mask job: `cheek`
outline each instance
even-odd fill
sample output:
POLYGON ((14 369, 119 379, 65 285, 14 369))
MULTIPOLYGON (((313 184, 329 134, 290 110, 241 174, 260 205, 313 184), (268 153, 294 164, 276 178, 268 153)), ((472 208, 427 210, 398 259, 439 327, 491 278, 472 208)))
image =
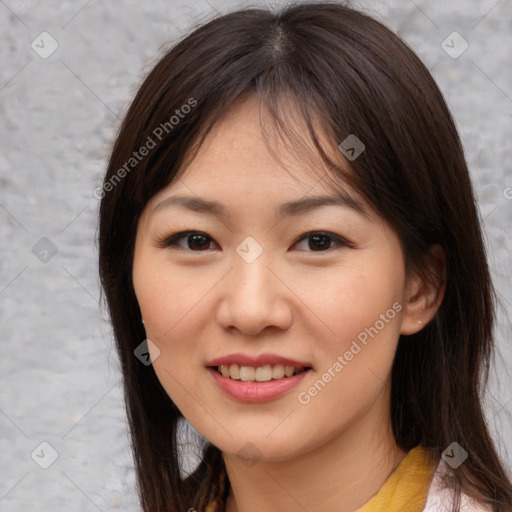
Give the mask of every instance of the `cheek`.
POLYGON ((133 282, 136 295, 146 326, 146 330, 150 330, 154 338, 163 340, 174 331, 180 321, 199 299, 200 295, 206 291, 207 285, 202 285, 197 273, 189 269, 185 271, 176 268, 173 270, 170 264, 163 255, 159 254, 148 248, 144 247, 135 252, 133 271, 133 282), (195 276, 193 282, 186 276, 195 276), (202 287, 206 288, 202 293, 202 287))
POLYGON ((321 425, 322 435, 328 436, 356 421, 364 415, 380 400, 384 411, 387 407, 383 393, 388 383, 399 336, 402 313, 401 292, 403 281, 400 272, 390 267, 367 268, 365 273, 354 267, 351 272, 346 272, 336 280, 326 279, 322 282, 324 293, 313 302, 314 293, 310 298, 311 309, 317 313, 323 324, 322 331, 315 335, 315 359, 319 365, 309 381, 297 391, 297 399, 304 416, 319 418, 318 422, 301 434, 313 442, 321 425), (335 419, 328 411, 338 410, 335 419))
MULTIPOLYGON (((362 260, 336 274, 337 278, 333 278, 332 274, 315 283, 315 290, 324 290, 321 294, 310 293, 307 303, 322 321, 322 328, 315 335, 315 359, 318 363, 318 367, 311 379, 298 390, 298 402, 304 407, 303 414, 324 419, 322 423, 326 435, 334 433, 341 425, 348 425, 367 413, 384 390, 390 374, 399 336, 401 322, 403 277, 398 265, 377 265, 362 260), (326 411, 339 410, 337 419, 330 418, 326 411)), ((313 426, 308 433, 312 441, 319 433, 313 426)), ((304 278, 304 287, 308 284, 304 278)))
POLYGON ((152 260, 140 258, 138 268, 134 262, 134 285, 139 305, 145 322, 146 336, 159 348, 159 355, 152 363, 158 378, 169 395, 180 409, 184 407, 187 411, 187 399, 190 403, 190 394, 199 385, 198 376, 204 377, 204 347, 200 343, 212 317, 208 297, 218 277, 199 269, 171 269, 169 262, 152 256, 152 260))
MULTIPOLYGON (((313 287, 311 276, 305 276, 295 280, 294 290, 316 317, 319 330, 314 336, 321 341, 319 347, 325 356, 332 358, 333 354, 338 354, 350 349, 353 340, 359 340, 362 344, 378 334, 381 339, 390 339, 393 345, 398 337, 403 285, 403 276, 399 265, 387 266, 362 259, 358 262, 337 270, 330 269, 325 274, 316 273, 313 287)), ((308 311, 304 306, 303 311, 308 311)))
POLYGON ((146 335, 159 349, 158 357, 152 359, 153 368, 160 382, 169 396, 180 410, 195 423, 197 420, 195 415, 204 412, 191 397, 196 395, 201 385, 199 378, 205 370, 201 359, 204 355, 200 350, 201 333, 205 330, 208 317, 204 309, 206 301, 202 300, 212 285, 206 280, 195 278, 191 281, 186 275, 193 276, 194 272, 169 272, 169 266, 153 260, 151 265, 143 266, 144 270, 138 273, 134 271, 134 286, 145 323, 146 335))

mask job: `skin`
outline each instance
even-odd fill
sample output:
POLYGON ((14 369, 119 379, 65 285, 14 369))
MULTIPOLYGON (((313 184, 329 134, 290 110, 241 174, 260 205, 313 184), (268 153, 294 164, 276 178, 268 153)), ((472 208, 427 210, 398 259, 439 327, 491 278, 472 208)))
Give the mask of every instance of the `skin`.
MULTIPOLYGON (((391 369, 399 335, 417 333, 434 315, 444 293, 443 281, 429 283, 416 274, 407 275, 400 241, 395 232, 348 185, 344 189, 367 209, 368 216, 345 206, 323 206, 299 216, 278 218, 275 211, 281 203, 323 193, 332 195, 332 189, 298 161, 286 173, 269 154, 262 136, 256 101, 251 98, 228 113, 181 176, 151 199, 139 221, 134 256, 133 281, 148 337, 161 352, 152 351, 153 367, 163 386, 190 424, 223 452, 232 489, 226 508, 228 512, 249 512, 265 510, 353 512, 373 497, 405 455, 393 440, 389 413, 391 369), (225 396, 217 387, 205 368, 208 360, 237 352, 254 355, 266 352, 311 362, 313 369, 298 387, 278 398, 264 403, 242 403, 225 396), (367 327, 372 326, 397 302, 402 308, 307 405, 299 402, 298 393, 308 390, 367 327), (163 200, 179 193, 223 202, 232 212, 226 219, 173 206, 152 211, 163 200), (208 236, 198 244, 207 248, 199 249, 187 235, 178 242, 181 247, 160 247, 157 243, 174 233, 187 230, 200 231, 208 236), (256 239, 264 252, 250 264, 236 253, 236 248, 248 235, 256 239), (317 250, 311 238, 297 239, 310 231, 327 231, 350 241, 353 246, 338 245, 335 238, 321 240, 317 250), (250 441, 255 457, 250 463, 236 454, 250 441)), ((431 262, 438 270, 443 266, 442 250, 433 247, 431 262)))

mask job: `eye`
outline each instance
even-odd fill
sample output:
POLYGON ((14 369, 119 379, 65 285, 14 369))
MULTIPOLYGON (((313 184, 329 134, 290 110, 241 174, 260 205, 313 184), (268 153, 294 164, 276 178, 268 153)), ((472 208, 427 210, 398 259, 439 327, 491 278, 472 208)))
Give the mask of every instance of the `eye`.
POLYGON ((306 252, 324 252, 332 248, 331 242, 334 242, 334 245, 352 247, 353 245, 343 238, 339 236, 329 232, 310 232, 300 237, 296 242, 296 243, 304 241, 308 242, 307 247, 312 250, 306 252))
MULTIPOLYGON (((214 241, 205 233, 194 231, 182 231, 174 234, 157 243, 157 246, 163 248, 169 247, 189 250, 195 252, 199 252, 210 249, 209 244, 214 241), (180 240, 185 240, 185 245, 180 244, 180 240)), ((308 242, 306 252, 325 252, 333 248, 332 244, 342 246, 353 247, 353 245, 345 239, 339 236, 329 232, 322 232, 310 232, 303 235, 299 238, 295 240, 294 245, 304 241, 308 242)))
POLYGON ((193 247, 199 247, 199 251, 202 251, 208 248, 210 237, 204 233, 196 231, 186 231, 184 232, 179 232, 160 241, 157 245, 160 247, 170 247, 192 250, 195 252, 199 252, 193 247), (177 242, 183 239, 187 240, 184 247, 177 242))

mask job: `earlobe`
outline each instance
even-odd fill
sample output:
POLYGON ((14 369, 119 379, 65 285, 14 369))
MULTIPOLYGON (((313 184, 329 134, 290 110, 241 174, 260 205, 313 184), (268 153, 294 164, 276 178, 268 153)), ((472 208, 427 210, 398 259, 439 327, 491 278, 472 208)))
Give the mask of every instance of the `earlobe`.
POLYGON ((405 294, 404 314, 400 334, 405 335, 410 335, 420 331, 434 317, 442 302, 446 288, 446 260, 444 251, 440 245, 436 244, 431 246, 428 252, 425 256, 423 266, 413 273, 407 280, 405 294))

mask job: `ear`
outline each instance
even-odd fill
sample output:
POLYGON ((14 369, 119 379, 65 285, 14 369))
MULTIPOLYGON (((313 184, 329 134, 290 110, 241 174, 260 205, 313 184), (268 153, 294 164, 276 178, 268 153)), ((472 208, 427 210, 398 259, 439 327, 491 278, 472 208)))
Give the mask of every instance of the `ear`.
POLYGON ((421 330, 435 315, 444 297, 446 286, 446 260, 444 251, 440 245, 436 244, 430 247, 428 252, 424 257, 421 267, 411 273, 407 278, 405 289, 404 314, 401 327, 400 334, 407 335, 413 334, 421 330))

